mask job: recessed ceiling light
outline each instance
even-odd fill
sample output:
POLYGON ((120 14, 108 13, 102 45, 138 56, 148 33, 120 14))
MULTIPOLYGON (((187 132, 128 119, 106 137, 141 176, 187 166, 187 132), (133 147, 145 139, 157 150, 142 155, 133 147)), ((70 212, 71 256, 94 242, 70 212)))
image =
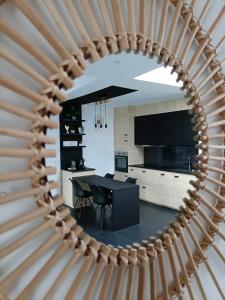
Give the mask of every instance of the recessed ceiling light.
POLYGON ((162 84, 169 85, 173 86, 182 87, 182 81, 176 82, 177 76, 177 74, 175 73, 171 74, 172 69, 173 68, 168 66, 166 69, 163 65, 162 67, 157 68, 146 73, 140 75, 134 78, 134 79, 139 80, 150 82, 152 82, 162 84))

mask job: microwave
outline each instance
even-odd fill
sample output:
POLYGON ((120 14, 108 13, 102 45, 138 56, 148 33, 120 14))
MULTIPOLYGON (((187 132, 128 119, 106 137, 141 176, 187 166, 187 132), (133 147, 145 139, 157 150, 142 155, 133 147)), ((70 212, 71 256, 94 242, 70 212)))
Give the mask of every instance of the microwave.
POLYGON ((128 171, 128 153, 126 152, 115 152, 115 171, 123 172, 127 173, 128 171))

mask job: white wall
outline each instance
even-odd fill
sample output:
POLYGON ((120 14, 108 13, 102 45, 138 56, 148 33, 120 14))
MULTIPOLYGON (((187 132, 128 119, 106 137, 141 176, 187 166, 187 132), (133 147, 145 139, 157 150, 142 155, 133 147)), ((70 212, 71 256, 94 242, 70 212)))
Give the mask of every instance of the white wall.
POLYGON ((82 106, 82 118, 87 121, 83 123, 83 124, 86 134, 83 139, 83 144, 87 146, 83 150, 83 155, 85 160, 85 164, 87 167, 96 168, 96 175, 104 175, 107 173, 114 173, 114 109, 111 101, 110 103, 107 104, 107 118, 108 130, 107 134, 103 128, 102 133, 100 130, 96 131, 94 126, 95 112, 95 104, 93 103, 82 106))

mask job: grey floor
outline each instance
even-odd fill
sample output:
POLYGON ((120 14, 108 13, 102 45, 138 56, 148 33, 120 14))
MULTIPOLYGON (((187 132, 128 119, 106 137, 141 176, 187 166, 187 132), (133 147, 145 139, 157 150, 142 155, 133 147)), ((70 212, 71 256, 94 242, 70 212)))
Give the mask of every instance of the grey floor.
MULTIPOLYGON (((104 229, 101 229, 98 214, 96 218, 89 212, 82 211, 82 216, 80 220, 78 218, 78 223, 84 228, 87 233, 96 239, 105 243, 106 244, 110 244, 116 246, 125 246, 131 244, 135 242, 140 243, 142 240, 147 239, 152 236, 157 236, 159 232, 163 230, 168 226, 170 222, 174 221, 179 212, 175 210, 142 201, 140 201, 140 223, 137 225, 135 225, 121 230, 115 231, 110 230, 110 218, 108 214, 106 225, 104 229)), ((72 211, 72 212, 76 218, 76 212, 72 211)))

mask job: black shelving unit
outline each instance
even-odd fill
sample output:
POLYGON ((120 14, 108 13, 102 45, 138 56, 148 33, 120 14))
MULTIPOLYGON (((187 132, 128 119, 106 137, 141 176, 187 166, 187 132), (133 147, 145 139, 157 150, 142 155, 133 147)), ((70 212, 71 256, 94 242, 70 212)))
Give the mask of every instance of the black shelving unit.
POLYGON ((79 133, 78 128, 82 126, 82 123, 86 121, 82 118, 81 105, 74 105, 72 102, 68 101, 60 105, 64 108, 63 109, 61 114, 60 117, 60 142, 61 164, 61 169, 66 169, 71 166, 71 161, 78 161, 82 159, 83 157, 83 151, 82 151, 86 146, 82 144, 82 139, 85 134, 86 133, 79 133), (77 141, 78 145, 76 146, 63 146, 63 141, 77 141), (77 119, 72 119, 72 116, 68 117, 72 112, 72 110, 74 114, 74 110, 79 116, 77 119), (65 124, 71 128, 68 130, 75 130, 75 133, 70 133, 72 132, 67 133, 65 128, 65 124), (79 144, 80 142, 81 144, 80 146, 79 144))
POLYGON ((80 146, 65 146, 63 147, 64 151, 66 149, 73 149, 80 148, 84 148, 87 146, 82 146, 84 145, 80 146))
POLYGON ((85 122, 85 120, 83 120, 81 119, 82 120, 77 119, 79 120, 71 119, 62 119, 61 122, 85 122))
POLYGON ((65 137, 77 136, 81 136, 86 135, 84 133, 82 134, 77 133, 79 134, 76 133, 63 133, 62 136, 65 137))

